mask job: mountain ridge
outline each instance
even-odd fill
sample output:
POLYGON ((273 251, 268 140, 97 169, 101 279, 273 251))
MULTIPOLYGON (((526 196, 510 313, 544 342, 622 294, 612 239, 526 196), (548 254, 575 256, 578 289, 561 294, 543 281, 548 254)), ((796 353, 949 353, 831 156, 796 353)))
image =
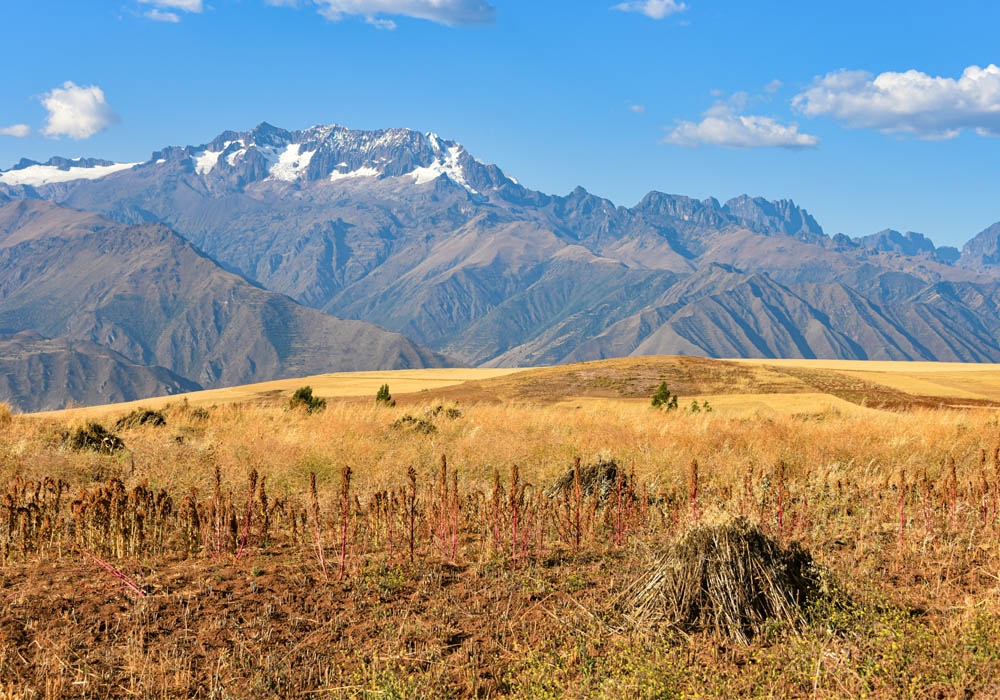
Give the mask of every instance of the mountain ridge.
MULTIPOLYGON (((162 223, 120 224, 93 212, 81 212, 41 200, 19 200, 0 205, 0 328, 15 332, 32 331, 54 341, 93 343, 140 366, 163 367, 194 385, 207 388, 334 371, 450 365, 449 359, 417 346, 401 336, 358 320, 341 320, 300 305, 287 297, 267 290, 225 270, 162 223)), ((22 406, 27 398, 22 394, 4 398, 22 406)))
POLYGON ((225 131, 203 145, 161 148, 147 161, 100 177, 36 185, 4 185, 0 173, 0 196, 46 199, 133 225, 162 222, 225 268, 262 287, 339 318, 369 321, 468 364, 544 364, 641 353, 982 361, 1000 361, 1000 252, 1000 224, 973 237, 961 250, 937 245, 919 233, 886 230, 865 236, 828 235, 808 211, 794 202, 742 195, 724 202, 651 191, 632 207, 619 206, 580 187, 563 196, 529 190, 496 166, 482 163, 457 142, 406 129, 354 130, 336 125, 289 131, 264 123, 247 131, 225 131))

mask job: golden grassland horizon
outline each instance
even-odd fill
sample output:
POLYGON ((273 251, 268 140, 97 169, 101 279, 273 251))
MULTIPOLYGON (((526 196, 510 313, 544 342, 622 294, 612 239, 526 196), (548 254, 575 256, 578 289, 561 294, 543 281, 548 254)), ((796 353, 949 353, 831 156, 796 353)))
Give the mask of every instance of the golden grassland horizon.
MULTIPOLYGON (((30 415, 57 418, 80 418, 97 417, 142 407, 159 409, 181 400, 202 407, 233 403, 271 400, 286 397, 301 386, 310 386, 316 395, 335 398, 370 397, 383 384, 390 384, 394 395, 406 395, 519 374, 543 377, 548 373, 559 374, 575 368, 604 367, 627 372, 631 364, 638 362, 666 363, 678 360, 683 356, 649 356, 530 368, 453 368, 344 372, 274 380, 266 382, 142 399, 122 403, 60 409, 38 412, 30 415)), ((984 363, 807 359, 758 359, 741 358, 705 361, 738 364, 753 368, 773 367, 822 371, 860 378, 904 391, 925 393, 930 396, 1000 400, 1000 365, 984 363)), ((781 410, 784 396, 798 407, 820 398, 821 391, 807 398, 799 387, 787 394, 774 390, 707 394, 730 397, 724 400, 727 406, 738 406, 743 403, 752 408, 761 406, 762 397, 770 395, 778 400, 767 401, 767 406, 781 410)), ((826 399, 843 408, 850 408, 832 396, 826 399)))
POLYGON ((0 697, 12 697, 429 697, 995 697, 1000 690, 1000 434, 997 368, 774 365, 647 358, 506 373, 463 383, 423 387, 380 372, 348 387, 339 399, 335 381, 319 392, 327 406, 312 413, 289 407, 289 391, 312 380, 292 380, 277 393, 251 392, 252 399, 203 405, 175 398, 160 406, 165 425, 125 421, 134 407, 103 407, 98 419, 125 443, 112 451, 73 448, 73 437, 94 415, 0 416, 0 585, 7 595, 0 607, 0 697), (667 550, 704 526, 731 522, 742 517, 783 547, 795 543, 810 553, 838 594, 813 602, 799 624, 775 620, 745 644, 702 622, 652 621, 637 613, 627 592, 644 588, 667 550), (654 410, 648 398, 662 379, 681 395, 676 411, 654 410), (609 475, 603 497, 572 485, 589 466, 609 475), (398 401, 394 407, 374 402, 375 388, 387 381, 398 401))

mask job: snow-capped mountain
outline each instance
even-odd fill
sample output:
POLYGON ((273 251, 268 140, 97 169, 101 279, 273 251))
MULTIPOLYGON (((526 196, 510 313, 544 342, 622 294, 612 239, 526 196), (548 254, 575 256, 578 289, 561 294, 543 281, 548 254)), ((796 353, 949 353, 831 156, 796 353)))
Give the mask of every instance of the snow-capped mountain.
POLYGON ((115 163, 111 161, 95 159, 69 159, 54 157, 44 163, 23 159, 8 171, 0 171, 0 184, 11 186, 36 186, 80 180, 92 180, 135 167, 139 163, 115 163))
POLYGON ((679 353, 721 357, 759 356, 1000 361, 1000 287, 995 227, 976 238, 963 252, 939 248, 916 234, 881 234, 864 239, 827 235, 816 220, 792 201, 743 196, 724 202, 651 192, 633 207, 618 206, 579 187, 564 197, 526 189, 493 165, 481 163, 459 144, 433 134, 401 129, 366 131, 323 125, 294 132, 263 124, 248 131, 226 131, 204 145, 163 148, 142 164, 71 163, 21 164, 0 179, 0 199, 45 198, 79 211, 99 212, 126 225, 166 224, 229 271, 333 316, 373 322, 469 364, 526 365, 634 354, 679 353), (57 169, 64 179, 33 185, 25 173, 57 169))
POLYGON ((418 185, 430 183, 443 175, 473 194, 517 183, 497 167, 479 162, 460 144, 434 134, 405 129, 362 131, 336 125, 316 126, 304 130, 290 131, 264 123, 246 132, 225 131, 210 142, 196 146, 168 147, 154 153, 148 161, 140 163, 118 163, 102 160, 53 158, 44 164, 24 159, 8 171, 0 170, 0 185, 37 187, 83 180, 94 180, 138 167, 148 177, 150 171, 179 169, 193 172, 211 186, 240 189, 258 182, 291 183, 309 183, 396 178, 418 185))
POLYGON ((264 123, 249 131, 243 132, 226 131, 207 144, 178 148, 170 148, 156 152, 144 167, 175 164, 189 168, 212 184, 225 183, 239 188, 263 181, 294 183, 342 182, 354 179, 370 179, 401 178, 419 186, 445 176, 473 194, 514 182, 494 166, 489 166, 475 159, 458 143, 440 138, 435 134, 403 129, 368 131, 353 130, 340 126, 318 126, 298 131, 289 131, 264 123))

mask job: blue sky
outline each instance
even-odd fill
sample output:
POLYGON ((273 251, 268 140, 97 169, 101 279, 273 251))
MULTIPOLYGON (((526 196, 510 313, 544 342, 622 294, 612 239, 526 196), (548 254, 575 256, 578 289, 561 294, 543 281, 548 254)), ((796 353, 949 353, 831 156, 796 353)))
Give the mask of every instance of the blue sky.
POLYGON ((0 86, 0 169, 26 158, 91 156, 120 161, 144 160, 160 146, 205 143, 225 129, 247 129, 264 120, 292 130, 326 122, 357 128, 411 127, 459 141, 481 160, 496 163, 527 186, 561 195, 578 185, 629 207, 651 190, 724 200, 743 193, 794 200, 813 214, 828 233, 863 235, 888 227, 926 233, 939 245, 958 245, 1000 218, 1000 52, 996 40, 1000 3, 972 0, 796 3, 771 1, 671 0, 95 0, 2 0, 0 43, 7 58, 0 86))

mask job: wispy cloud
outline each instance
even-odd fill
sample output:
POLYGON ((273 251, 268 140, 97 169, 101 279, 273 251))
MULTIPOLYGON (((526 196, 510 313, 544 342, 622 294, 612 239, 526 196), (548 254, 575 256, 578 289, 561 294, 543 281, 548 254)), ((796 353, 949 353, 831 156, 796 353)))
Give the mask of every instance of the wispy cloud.
POLYGON ((42 130, 44 135, 54 138, 65 136, 75 139, 86 139, 119 122, 120 118, 107 102, 103 91, 97 86, 80 87, 68 80, 61 88, 55 88, 41 97, 41 102, 48 112, 46 124, 42 130))
POLYGON ((142 14, 145 17, 154 21, 177 24, 182 20, 178 12, 191 13, 203 13, 203 0, 137 0, 141 4, 154 6, 148 11, 142 14))
POLYGON ((17 124, 6 127, 0 127, 0 135, 11 136, 17 138, 25 138, 31 135, 31 129, 28 125, 22 124, 17 124))
POLYGON ((155 8, 144 14, 146 17, 155 21, 170 23, 180 23, 180 16, 173 12, 166 12, 155 8))
POLYGON ((686 11, 689 7, 683 2, 678 2, 675 0, 630 0, 615 5, 610 9, 626 12, 634 12, 642 14, 653 19, 662 19, 670 15, 686 11))
POLYGON ((199 13, 203 12, 203 4, 202 0, 139 0, 141 4, 153 5, 160 8, 164 8, 182 11, 192 13, 199 13))
POLYGON ((496 10, 492 4, 483 0, 264 0, 270 5, 296 8, 305 5, 313 5, 323 17, 336 22, 350 16, 357 16, 379 29, 396 29, 396 23, 390 17, 407 17, 425 20, 448 26, 467 26, 488 25, 494 23, 496 10))
POLYGON ((838 71, 816 78, 811 86, 792 99, 793 107, 806 116, 829 116, 852 128, 871 128, 886 133, 904 133, 928 140, 943 140, 955 138, 964 130, 974 130, 983 136, 1000 136, 1000 67, 991 64, 985 68, 974 66, 967 67, 958 79, 932 76, 916 70, 901 72, 884 72, 876 76, 866 71, 838 71))
POLYGON ((645 105, 633 104, 629 104, 628 107, 629 111, 633 112, 633 113, 641 115, 645 113, 646 109, 645 105))
POLYGON ((685 147, 697 147, 703 145, 711 145, 735 149, 766 148, 805 149, 815 147, 820 143, 817 136, 800 132, 797 123, 784 124, 769 116, 746 114, 742 113, 754 99, 746 93, 740 91, 727 100, 720 100, 702 115, 700 122, 682 121, 670 130, 662 142, 685 147))

